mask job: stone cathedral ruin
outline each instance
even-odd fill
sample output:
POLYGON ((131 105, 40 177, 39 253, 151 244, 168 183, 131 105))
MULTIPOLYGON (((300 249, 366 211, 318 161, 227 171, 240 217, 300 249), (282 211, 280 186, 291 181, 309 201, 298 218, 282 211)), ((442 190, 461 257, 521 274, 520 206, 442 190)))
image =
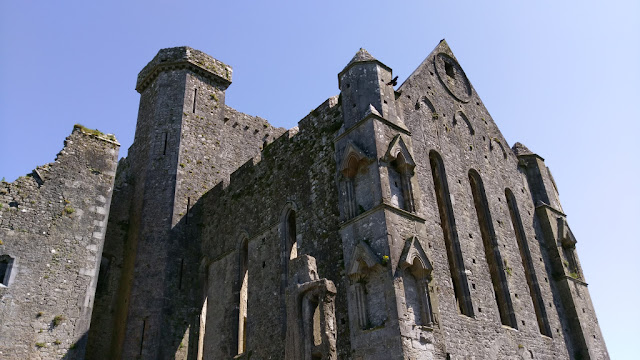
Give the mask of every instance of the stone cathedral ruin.
POLYGON ((397 86, 391 69, 361 48, 338 75, 339 95, 328 99, 289 130, 273 127, 262 118, 246 115, 225 105, 225 89, 231 84, 232 68, 201 52, 187 47, 164 49, 138 74, 136 89, 141 95, 135 138, 127 157, 118 161, 119 144, 114 137, 76 125, 54 163, 36 168, 31 174, 0 186, 0 359, 254 359, 318 360, 337 359, 609 359, 575 249, 576 243, 559 200, 557 187, 543 158, 519 143, 508 145, 444 40, 403 83, 397 86))

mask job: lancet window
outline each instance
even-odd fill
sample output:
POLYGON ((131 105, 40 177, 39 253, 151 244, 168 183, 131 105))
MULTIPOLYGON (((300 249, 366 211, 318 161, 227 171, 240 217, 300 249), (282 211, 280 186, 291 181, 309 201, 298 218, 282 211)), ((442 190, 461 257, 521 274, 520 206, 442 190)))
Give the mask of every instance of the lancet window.
POLYGON ((551 337, 552 335, 539 285, 537 279, 528 243, 515 197, 510 189, 505 189, 505 195, 520 254, 524 268, 526 278, 534 308, 539 328, 541 334, 551 337))
POLYGON ((239 278, 241 286, 239 296, 239 307, 238 330, 238 354, 242 354, 246 351, 247 333, 248 296, 248 239, 244 238, 241 243, 239 263, 239 278))
POLYGON ((517 328, 516 318, 511 300, 503 261, 499 250, 499 246, 494 229, 487 199, 482 181, 479 175, 476 171, 472 170, 469 173, 469 180, 471 188, 485 253, 486 260, 488 264, 491 278, 502 324, 513 328, 517 328))
POLYGON ((461 314, 468 316, 473 317, 474 313, 462 256, 455 220, 444 164, 440 155, 436 151, 431 151, 429 155, 437 202, 447 253, 449 268, 453 284, 454 292, 461 314))

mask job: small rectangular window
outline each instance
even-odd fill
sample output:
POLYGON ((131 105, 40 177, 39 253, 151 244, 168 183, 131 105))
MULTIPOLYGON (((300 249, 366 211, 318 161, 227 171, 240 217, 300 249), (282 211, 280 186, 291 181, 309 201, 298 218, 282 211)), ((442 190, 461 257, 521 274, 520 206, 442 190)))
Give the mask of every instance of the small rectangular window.
POLYGON ((8 286, 10 275, 11 270, 13 262, 13 258, 7 255, 0 255, 0 285, 4 286, 8 286))

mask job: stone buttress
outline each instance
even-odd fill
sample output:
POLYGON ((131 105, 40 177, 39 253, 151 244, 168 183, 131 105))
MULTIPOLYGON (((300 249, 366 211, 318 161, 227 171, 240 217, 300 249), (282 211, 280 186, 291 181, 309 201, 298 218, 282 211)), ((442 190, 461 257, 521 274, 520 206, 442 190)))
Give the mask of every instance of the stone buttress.
POLYGON ((536 231, 540 234, 549 255, 551 274, 559 294, 560 306, 564 313, 563 322, 563 330, 568 341, 568 345, 571 355, 578 359, 604 359, 609 357, 597 320, 595 312, 577 255, 576 248, 577 241, 567 223, 567 217, 564 213, 561 206, 557 186, 549 169, 545 164, 543 158, 532 152, 524 145, 516 143, 513 148, 518 157, 520 168, 526 176, 530 192, 535 204, 535 219, 536 231))
POLYGON ((419 206, 415 201, 419 192, 413 157, 411 134, 404 124, 396 105, 392 70, 374 58, 365 49, 361 49, 338 76, 344 120, 344 126, 335 139, 340 216, 342 221, 339 231, 341 237, 348 281, 348 306, 351 342, 355 359, 405 359, 414 356, 415 348, 429 352, 433 345, 432 328, 436 320, 431 307, 428 284, 431 268, 427 253, 421 243, 425 236, 424 219, 416 214, 419 206))

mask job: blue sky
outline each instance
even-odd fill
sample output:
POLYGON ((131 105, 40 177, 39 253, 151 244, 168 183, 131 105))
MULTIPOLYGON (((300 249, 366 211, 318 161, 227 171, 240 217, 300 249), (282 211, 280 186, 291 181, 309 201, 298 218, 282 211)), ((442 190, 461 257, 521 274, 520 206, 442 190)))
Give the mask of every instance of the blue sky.
POLYGON ((578 240, 578 251, 608 348, 613 359, 637 359, 633 345, 637 340, 640 318, 635 300, 640 298, 640 287, 631 282, 637 270, 640 238, 632 225, 640 220, 639 159, 634 150, 638 147, 640 90, 640 4, 636 1, 539 1, 533 2, 383 1, 210 1, 202 2, 182 1, 0 1, 0 176, 10 181, 40 165, 53 161, 75 122, 116 135, 122 145, 121 155, 125 155, 134 135, 139 96, 134 89, 137 74, 160 48, 188 45, 207 53, 234 67, 234 82, 227 91, 227 104, 243 112, 261 116, 277 126, 290 127, 327 98, 338 93, 337 74, 361 46, 393 69, 401 83, 442 39, 446 39, 510 145, 518 140, 545 158, 554 175, 568 220, 578 240))

